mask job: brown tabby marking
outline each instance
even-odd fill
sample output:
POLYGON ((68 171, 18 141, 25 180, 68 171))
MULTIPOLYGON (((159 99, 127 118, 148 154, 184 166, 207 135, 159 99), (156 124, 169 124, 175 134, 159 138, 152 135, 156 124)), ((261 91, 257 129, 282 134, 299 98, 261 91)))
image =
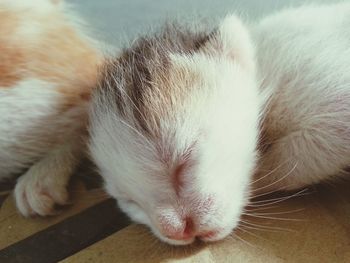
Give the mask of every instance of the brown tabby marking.
POLYGON ((129 48, 124 50, 121 56, 107 64, 100 82, 100 93, 108 92, 108 90, 113 89, 114 103, 122 115, 124 115, 131 110, 138 126, 147 134, 151 136, 156 136, 159 131, 159 120, 166 117, 173 118, 171 108, 174 107, 188 95, 188 92, 196 78, 192 72, 187 72, 179 66, 174 70, 170 54, 188 55, 192 54, 204 46, 210 36, 205 32, 197 32, 189 30, 179 25, 167 25, 160 33, 150 37, 144 37, 140 38, 129 48), (183 84, 186 80, 187 84, 180 87, 179 83, 183 84), (169 90, 170 87, 179 91, 169 90), (130 110, 127 105, 133 105, 130 110), (147 115, 147 121, 144 119, 147 115))

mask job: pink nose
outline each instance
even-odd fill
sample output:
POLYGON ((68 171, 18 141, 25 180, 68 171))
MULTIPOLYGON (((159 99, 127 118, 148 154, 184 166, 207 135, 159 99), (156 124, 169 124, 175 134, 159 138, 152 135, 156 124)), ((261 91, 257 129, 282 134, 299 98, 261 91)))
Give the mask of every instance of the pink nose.
POLYGON ((215 230, 202 232, 197 229, 191 217, 186 217, 183 221, 181 225, 175 225, 167 223, 168 224, 163 224, 163 231, 164 235, 168 237, 169 239, 178 240, 188 240, 197 237, 203 240, 209 240, 215 237, 217 233, 215 230))
POLYGON ((168 238, 176 240, 187 240, 193 238, 195 235, 195 230, 193 221, 190 217, 186 217, 188 218, 185 218, 181 225, 180 225, 176 227, 169 225, 168 224, 163 227, 165 233, 164 233, 168 238))

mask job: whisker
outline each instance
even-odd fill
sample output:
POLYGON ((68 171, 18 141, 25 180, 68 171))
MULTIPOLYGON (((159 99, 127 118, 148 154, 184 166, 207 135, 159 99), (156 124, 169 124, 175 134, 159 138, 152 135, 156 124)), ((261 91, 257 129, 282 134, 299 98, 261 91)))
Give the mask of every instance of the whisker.
POLYGON ((257 227, 246 225, 242 225, 246 228, 258 231, 267 232, 276 232, 280 233, 284 231, 285 230, 273 229, 272 229, 257 227))
POLYGON ((244 243, 250 246, 251 247, 256 248, 258 248, 249 242, 245 240, 237 234, 234 234, 234 237, 237 238, 244 243))
POLYGON ((263 179, 272 174, 277 170, 288 161, 284 161, 286 162, 282 163, 272 170, 270 171, 265 175, 261 177, 260 177, 257 179, 251 182, 250 185, 254 185, 253 184, 258 182, 263 179))
POLYGON ((297 162, 293 167, 287 174, 275 181, 267 185, 253 190, 252 192, 261 191, 259 190, 265 189, 274 185, 280 182, 286 178, 294 171, 297 166, 297 162))
POLYGON ((272 202, 284 199, 287 197, 277 197, 279 198, 274 198, 263 200, 251 202, 251 204, 263 204, 272 202))
MULTIPOLYGON (((247 207, 261 207, 270 205, 280 203, 287 200, 292 198, 294 197, 301 196, 301 194, 307 190, 309 189, 307 188, 304 189, 296 193, 286 197, 284 197, 276 201, 274 201, 262 204, 258 204, 252 203, 247 205, 247 207)), ((306 192, 305 195, 307 194, 306 192)))
POLYGON ((237 228, 240 230, 246 233, 259 239, 261 239, 265 241, 269 241, 267 239, 262 237, 255 234, 250 231, 248 231, 248 230, 243 228, 243 225, 241 228, 237 228))
POLYGON ((272 190, 268 192, 264 193, 251 196, 251 199, 256 199, 256 198, 271 194, 279 191, 283 190, 283 188, 279 188, 281 189, 272 190))
POLYGON ((263 193, 255 195, 253 195, 249 198, 252 200, 252 199, 256 199, 263 196, 269 195, 273 193, 282 192, 280 191, 285 191, 286 188, 289 188, 290 185, 287 184, 287 185, 282 186, 279 188, 272 190, 268 192, 263 193))
POLYGON ((305 208, 300 208, 302 209, 298 209, 287 211, 279 212, 263 213, 253 213, 256 215, 277 215, 288 214, 295 213, 303 211, 305 211, 305 208))
POLYGON ((299 221, 305 222, 305 220, 304 219, 288 218, 272 217, 268 216, 264 216, 252 214, 245 214, 245 215, 257 218, 268 219, 274 220, 289 221, 294 221, 301 222, 299 221))
POLYGON ((294 232, 296 231, 286 228, 285 228, 274 226, 261 225, 255 224, 247 221, 243 221, 242 219, 241 223, 248 225, 250 227, 255 227, 256 229, 265 230, 270 230, 272 232, 279 232, 283 231, 290 232, 294 232))
MULTIPOLYGON (((276 208, 281 208, 281 206, 279 205, 273 205, 271 206, 266 206, 252 209, 254 210, 252 211, 261 211, 268 210, 276 208)), ((248 212, 251 210, 247 209, 243 209, 243 212, 248 212)))

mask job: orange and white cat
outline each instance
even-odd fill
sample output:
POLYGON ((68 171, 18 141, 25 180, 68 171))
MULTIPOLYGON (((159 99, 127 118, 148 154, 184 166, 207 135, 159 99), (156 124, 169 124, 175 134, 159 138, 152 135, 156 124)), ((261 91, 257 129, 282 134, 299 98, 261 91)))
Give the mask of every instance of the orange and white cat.
POLYGON ((15 197, 18 209, 24 216, 35 215, 48 215, 54 213, 54 204, 66 204, 68 197, 66 186, 78 160, 84 152, 83 136, 87 120, 87 108, 91 91, 95 84, 97 72, 97 67, 103 57, 97 47, 97 43, 84 34, 81 26, 76 16, 72 14, 63 1, 55 0, 0 0, 0 180, 15 175, 23 174, 19 179, 15 188, 15 197))

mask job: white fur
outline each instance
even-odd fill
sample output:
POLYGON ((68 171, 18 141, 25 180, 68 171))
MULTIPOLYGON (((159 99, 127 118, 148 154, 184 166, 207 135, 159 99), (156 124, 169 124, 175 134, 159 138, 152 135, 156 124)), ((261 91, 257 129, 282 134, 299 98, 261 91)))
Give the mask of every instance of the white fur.
POLYGON ((258 51, 258 65, 262 89, 271 93, 271 97, 266 108, 265 119, 265 128, 274 135, 269 140, 273 143, 262 158, 260 166, 261 176, 270 171, 276 169, 271 175, 260 181, 260 187, 264 187, 264 191, 278 189, 295 189, 339 175, 350 163, 350 3, 340 3, 340 4, 320 6, 306 6, 296 9, 287 10, 262 20, 253 30, 258 51), (277 183, 273 183, 287 175, 286 179, 277 183), (270 187, 265 186, 272 183, 270 187))
POLYGON ((59 118, 56 117, 60 114, 60 107, 64 99, 61 94, 57 92, 55 83, 50 83, 36 79, 26 79, 19 82, 15 87, 0 89, 0 128, 0 146, 1 150, 0 155, 0 179, 18 173, 39 159, 57 144, 66 142, 68 134, 73 133, 81 128, 84 123, 77 123, 72 121, 79 116, 84 117, 84 108, 87 105, 81 105, 81 108, 74 108, 59 118), (69 128, 62 129, 61 127, 69 125, 69 128))
MULTIPOLYGON (((82 142, 83 136, 81 132, 85 127, 87 119, 87 102, 82 102, 69 108, 65 107, 68 95, 58 92, 63 83, 59 79, 43 80, 31 73, 31 67, 36 67, 35 61, 26 61, 26 66, 19 64, 15 71, 20 72, 20 79, 11 86, 0 87, 0 180, 24 173, 19 179, 15 189, 15 196, 18 209, 24 216, 35 215, 48 215, 53 213, 55 203, 63 205, 68 199, 66 188, 69 179, 84 149, 82 142)), ((20 47, 27 52, 38 51, 38 44, 45 40, 40 37, 53 31, 59 26, 63 24, 69 25, 70 18, 61 12, 62 1, 36 0, 5 0, 0 2, 0 11, 5 12, 19 18, 18 22, 8 21, 16 26, 9 36, 0 35, 0 40, 14 45, 14 50, 20 42, 20 47), (46 24, 38 23, 37 18, 46 16, 54 18, 46 24)), ((72 23, 72 29, 80 30, 72 23)), ((41 69, 44 76, 47 69, 41 69)), ((52 69, 61 65, 52 65, 52 69)), ((39 50, 39 52, 47 52, 47 50, 39 50)), ((54 41, 48 44, 55 45, 54 41)))
MULTIPOLYGON (((257 143, 259 110, 262 111, 266 129, 276 135, 265 155, 260 158, 262 175, 278 167, 277 171, 261 181, 260 189, 294 189, 328 178, 350 163, 350 62, 350 3, 317 7, 307 6, 285 11, 268 17, 251 28, 255 40, 250 40, 248 30, 236 16, 227 17, 219 27, 219 34, 209 42, 204 50, 192 55, 173 55, 174 73, 179 67, 200 76, 199 86, 176 111, 175 121, 167 122, 165 116, 161 124, 162 145, 170 144, 168 136, 175 135, 171 145, 175 156, 195 141, 194 154, 197 166, 186 174, 185 186, 178 198, 170 181, 172 171, 161 162, 154 143, 134 127, 134 120, 119 116, 107 98, 96 98, 91 116, 92 121, 90 150, 106 182, 107 191, 118 200, 120 206, 133 220, 148 225, 159 238, 171 244, 189 244, 194 238, 180 241, 168 238, 165 234, 183 229, 183 218, 189 215, 194 221, 197 236, 206 231, 217 231, 215 238, 202 238, 206 241, 218 240, 228 235, 237 224, 250 192, 249 184, 255 165, 255 150, 257 143), (208 209, 202 205, 211 197, 214 204, 208 209), (253 45, 257 47, 257 66, 254 59, 253 45), (274 183, 288 174, 292 174, 278 183, 274 183), (163 230, 163 222, 172 229, 163 230), (255 65, 259 79, 255 79, 255 65), (269 99, 263 107, 267 95, 269 99), (256 88, 260 83, 260 91, 256 88)), ((182 85, 181 78, 176 85, 182 85)))
POLYGON ((39 13, 46 14, 49 12, 56 10, 57 6, 63 5, 63 1, 57 0, 59 1, 51 0, 2 0, 1 3, 1 7, 7 10, 12 10, 16 12, 21 11, 37 12, 39 13))
POLYGON ((0 121, 2 125, 0 127, 0 143, 1 153, 0 158, 1 160, 0 165, 1 177, 6 177, 12 174, 20 171, 35 161, 40 156, 48 150, 46 147, 42 147, 39 142, 48 136, 48 132, 39 128, 44 127, 49 116, 54 116, 59 103, 59 95, 55 90, 54 84, 41 81, 37 79, 27 79, 21 81, 14 87, 0 89, 0 121), (36 135, 28 132, 33 129, 37 129, 36 135), (14 151, 15 146, 23 148, 21 151, 14 151), (37 150, 33 151, 34 146, 37 150))
MULTIPOLYGON (((257 128, 260 102, 258 96, 258 88, 255 81, 254 52, 249 39, 249 34, 243 24, 237 19, 230 17, 231 25, 224 24, 219 32, 218 38, 209 43, 205 50, 190 56, 177 54, 171 55, 173 72, 175 76, 182 70, 199 77, 203 81, 195 82, 192 93, 175 108, 175 112, 165 110, 153 103, 153 111, 164 111, 164 117, 160 121, 160 138, 156 141, 151 140, 135 128, 135 122, 132 117, 126 119, 119 115, 108 98, 96 98, 91 116, 91 152, 106 182, 106 190, 118 200, 120 206, 133 220, 148 225, 157 236, 164 241, 173 244, 187 244, 192 242, 194 238, 183 240, 175 240, 167 237, 167 234, 175 233, 184 228, 184 217, 191 217, 196 227, 196 233, 201 236, 211 231, 217 231, 216 235, 205 240, 218 240, 229 234, 239 221, 240 212, 245 201, 249 176, 240 176, 251 174, 256 158, 255 147, 258 134, 257 128), (185 152, 191 145, 194 145, 192 157, 196 163, 195 167, 185 175, 185 185, 177 197, 172 182, 173 170, 181 153, 185 152), (164 151, 171 148, 172 167, 167 167, 161 160, 161 154, 156 150, 159 143, 164 151), (230 112, 240 112, 240 114, 230 114, 231 119, 226 116, 230 112), (228 37, 230 30, 234 30, 234 35, 228 37), (217 56, 207 55, 214 50, 217 56), (215 47, 219 47, 218 53, 215 47)), ((177 90, 187 83, 180 78, 173 89, 177 90)))
POLYGON ((16 29, 11 36, 1 36, 1 38, 11 42, 17 43, 26 40, 26 46, 30 43, 35 45, 37 41, 40 41, 40 36, 42 32, 45 32, 45 27, 38 21, 34 17, 37 15, 41 16, 54 13, 56 11, 56 7, 48 0, 23 0, 25 1, 17 0, 2 0, 0 3, 0 12, 11 14, 17 19, 15 23, 16 25, 16 29))
POLYGON ((19 179, 15 189, 15 194, 17 207, 23 216, 39 215, 44 216, 55 214, 54 208, 56 204, 61 205, 67 204, 68 198, 67 186, 70 178, 74 170, 77 161, 76 158, 81 151, 80 146, 82 145, 70 142, 56 147, 52 150, 43 158, 30 167, 30 169, 23 175, 19 179))
POLYGON ((25 174, 21 176, 15 190, 16 201, 19 211, 26 216, 38 214, 43 215, 53 214, 54 203, 63 204, 68 198, 66 187, 76 163, 76 159, 82 149, 79 132, 84 125, 85 105, 73 108, 62 116, 59 109, 63 99, 61 94, 57 93, 53 84, 33 79, 27 79, 8 89, 0 89, 0 179, 25 171, 29 166, 33 165, 25 174))

